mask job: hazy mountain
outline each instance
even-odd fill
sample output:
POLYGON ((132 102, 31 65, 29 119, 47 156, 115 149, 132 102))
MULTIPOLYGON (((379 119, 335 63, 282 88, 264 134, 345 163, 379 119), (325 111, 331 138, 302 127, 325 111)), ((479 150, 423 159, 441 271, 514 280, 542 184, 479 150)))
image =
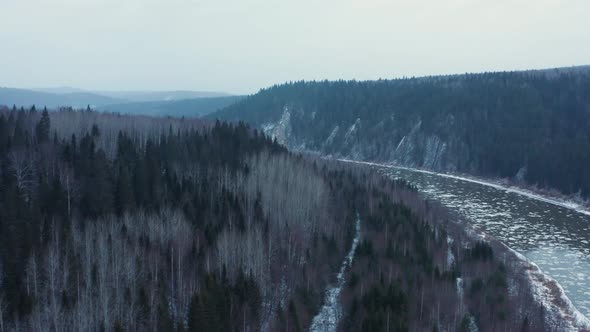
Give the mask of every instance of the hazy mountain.
POLYGON ((54 108, 62 106, 70 106, 76 108, 86 107, 88 105, 95 107, 124 102, 120 99, 87 92, 50 93, 32 90, 11 88, 0 88, 0 105, 12 106, 13 105, 27 107, 34 105, 41 107, 45 106, 49 108, 54 108))
POLYGON ((312 150, 339 157, 387 162, 442 171, 462 172, 487 177, 511 178, 532 185, 557 189, 567 194, 581 193, 584 197, 590 197, 590 122, 590 66, 520 72, 504 72, 373 81, 301 82, 273 86, 210 116, 228 120, 244 120, 264 130, 292 149, 312 150))
POLYGON ((33 88, 29 90, 40 92, 50 93, 55 94, 59 94, 80 93, 88 93, 92 91, 90 91, 85 90, 81 89, 72 87, 65 86, 63 87, 58 87, 38 88, 33 88))
POLYGON ((223 92, 179 91, 92 91, 69 87, 20 89, 16 88, 0 88, 0 105, 28 107, 32 106, 54 108, 62 106, 70 106, 76 108, 85 108, 88 104, 93 108, 100 108, 107 111, 114 111, 125 113, 159 115, 190 116, 203 115, 227 106, 239 99, 223 92), (201 97, 204 101, 198 101, 201 97))
POLYGON ((113 98, 124 99, 129 101, 138 102, 169 100, 178 100, 200 98, 223 97, 230 96, 232 95, 222 92, 194 91, 179 90, 175 91, 170 91, 92 91, 95 93, 113 98))
POLYGON ((89 93, 131 102, 137 102, 171 100, 178 100, 200 98, 206 98, 232 96, 233 95, 224 92, 204 91, 177 90, 155 91, 141 91, 143 90, 129 91, 101 90, 88 90, 72 87, 63 87, 35 88, 30 90, 47 93, 58 94, 85 93, 89 93))
POLYGON ((129 114, 138 114, 156 116, 193 117, 202 116, 214 112, 230 105, 242 99, 242 96, 227 96, 225 97, 208 97, 188 99, 178 100, 171 100, 144 102, 137 102, 117 104, 103 106, 98 108, 100 111, 115 112, 129 114))

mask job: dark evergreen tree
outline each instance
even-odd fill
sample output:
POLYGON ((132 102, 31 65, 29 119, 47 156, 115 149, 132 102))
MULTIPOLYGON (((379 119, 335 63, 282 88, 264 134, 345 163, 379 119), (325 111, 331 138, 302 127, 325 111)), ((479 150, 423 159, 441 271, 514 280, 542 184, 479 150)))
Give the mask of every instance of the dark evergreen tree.
POLYGON ((40 143, 44 143, 48 141, 49 140, 50 130, 50 120, 48 112, 46 108, 45 108, 42 113, 41 119, 39 121, 36 126, 36 137, 38 142, 40 143))

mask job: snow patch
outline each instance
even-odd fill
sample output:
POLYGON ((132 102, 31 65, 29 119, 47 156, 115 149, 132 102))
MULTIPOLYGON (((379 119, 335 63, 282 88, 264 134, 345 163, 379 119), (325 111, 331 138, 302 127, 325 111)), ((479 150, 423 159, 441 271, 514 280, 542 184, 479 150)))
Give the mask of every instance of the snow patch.
POLYGON ((450 269, 454 263, 455 261, 455 257, 452 251, 452 245, 454 241, 450 236, 447 236, 447 269, 450 269))
POLYGON ((464 310, 463 297, 464 299, 464 286, 463 279, 459 277, 456 279, 457 296, 459 300, 459 313, 462 314, 464 310))
POLYGON ((522 166, 518 171, 516 175, 515 176, 515 180, 519 183, 523 183, 525 182, 525 178, 528 170, 526 166, 522 166))
POLYGON ((414 165, 414 154, 416 146, 416 141, 418 132, 421 127, 422 122, 420 119, 415 125, 410 131, 410 132, 401 139, 393 153, 393 159, 398 162, 405 165, 414 165))
POLYGON ((291 134, 291 126, 290 124, 291 114, 288 108, 286 106, 279 122, 275 123, 268 123, 261 126, 264 133, 274 139, 279 143, 286 146, 289 144, 288 140, 291 134))
POLYGON ((406 136, 403 136, 403 137, 398 144, 394 153, 397 152, 404 143, 406 138, 406 136))
POLYGON ((336 284, 327 290, 325 296, 325 302, 319 313, 314 317, 309 332, 317 332, 336 331, 341 314, 339 299, 340 293, 345 283, 345 275, 346 269, 352 265, 356 248, 360 239, 360 218, 357 214, 356 227, 356 234, 349 252, 345 258, 338 274, 336 284))
POLYGON ((468 330, 470 332, 479 332, 479 330, 476 324, 474 317, 470 315, 469 317, 468 330))
POLYGON ((345 144, 348 144, 354 136, 355 136, 359 129, 361 124, 361 120, 362 119, 358 118, 356 120, 347 131, 344 138, 345 142, 345 144))
POLYGON ((332 144, 332 143, 334 139, 338 133, 340 128, 339 127, 337 124, 333 129, 332 131, 324 143, 325 146, 332 144))
POLYGON ((436 136, 429 136, 426 141, 424 156, 423 166, 432 169, 436 169, 440 167, 442 163, 442 157, 446 151, 447 147, 446 143, 442 141, 436 136))

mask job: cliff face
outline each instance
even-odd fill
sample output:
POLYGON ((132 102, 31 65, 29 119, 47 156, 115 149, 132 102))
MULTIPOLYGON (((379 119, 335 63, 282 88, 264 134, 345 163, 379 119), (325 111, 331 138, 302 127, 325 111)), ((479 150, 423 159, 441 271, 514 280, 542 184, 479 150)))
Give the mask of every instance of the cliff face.
MULTIPOLYGON (((377 131, 382 126, 378 124, 375 128, 363 128, 363 122, 359 117, 343 129, 338 124, 329 130, 325 138, 310 139, 311 134, 307 131, 293 130, 293 122, 300 123, 305 121, 306 113, 301 110, 293 116, 287 107, 285 108, 279 120, 262 124, 260 128, 265 134, 270 136, 293 151, 311 151, 334 157, 355 160, 388 162, 403 166, 424 168, 439 171, 475 171, 474 167, 468 166, 471 163, 466 145, 460 137, 452 136, 443 139, 435 133, 428 133, 422 127, 422 121, 418 120, 413 127, 408 130, 398 128, 388 134, 393 137, 402 137, 397 139, 382 139, 365 137, 363 131, 377 131)), ((311 122, 309 126, 310 130, 314 127, 311 122)))
POLYGON ((338 124, 334 126, 324 139, 312 140, 303 132, 293 130, 291 121, 292 115, 286 109, 278 122, 267 122, 259 127, 262 131, 290 149, 296 151, 312 151, 339 158, 388 162, 403 166, 425 168, 440 171, 457 171, 459 164, 469 164, 469 157, 464 143, 456 136, 446 140, 441 139, 438 135, 426 133, 422 128, 422 124, 419 120, 410 131, 397 130, 394 136, 401 136, 401 139, 384 141, 370 140, 363 136, 360 129, 363 124, 359 117, 343 131, 338 124))
POLYGON ((440 171, 462 172, 480 176, 511 178, 544 188, 556 189, 566 194, 580 193, 584 197, 590 197, 590 117, 590 69, 582 68, 576 71, 554 70, 531 72, 493 73, 385 81, 296 82, 272 87, 264 90, 210 116, 232 121, 245 121, 262 130, 293 150, 315 151, 329 156, 366 161, 376 161, 440 171))

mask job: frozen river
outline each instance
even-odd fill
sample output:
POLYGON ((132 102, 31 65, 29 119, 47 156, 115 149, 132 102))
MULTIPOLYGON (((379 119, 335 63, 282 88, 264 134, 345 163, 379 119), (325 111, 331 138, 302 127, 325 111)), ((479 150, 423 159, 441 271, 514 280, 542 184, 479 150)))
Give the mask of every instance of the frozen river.
POLYGON ((468 218, 476 227, 500 240, 535 263, 547 274, 558 281, 574 304, 586 317, 590 317, 590 215, 546 200, 538 199, 511 189, 507 189, 494 185, 488 185, 455 177, 409 169, 381 166, 384 172, 392 177, 405 179, 411 182, 428 197, 437 200, 448 207, 468 218))

